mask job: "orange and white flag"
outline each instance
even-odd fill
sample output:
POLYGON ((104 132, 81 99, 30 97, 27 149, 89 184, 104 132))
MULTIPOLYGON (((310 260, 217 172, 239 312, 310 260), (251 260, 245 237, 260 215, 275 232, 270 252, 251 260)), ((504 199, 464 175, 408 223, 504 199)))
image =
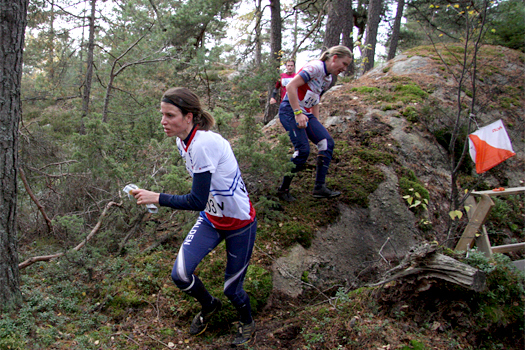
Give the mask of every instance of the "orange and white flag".
POLYGON ((470 155, 476 166, 476 172, 480 174, 486 171, 515 155, 508 135, 502 121, 500 120, 481 128, 475 132, 468 135, 469 139, 469 147, 470 155))

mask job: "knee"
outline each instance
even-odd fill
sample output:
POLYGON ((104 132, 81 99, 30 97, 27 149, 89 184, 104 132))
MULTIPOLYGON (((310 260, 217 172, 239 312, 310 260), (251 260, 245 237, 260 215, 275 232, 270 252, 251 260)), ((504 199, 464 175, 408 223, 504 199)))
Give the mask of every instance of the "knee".
POLYGON ((301 146, 296 148, 296 150, 293 155, 292 161, 297 165, 301 165, 305 163, 309 157, 310 151, 309 145, 303 145, 301 146))
POLYGON ((223 293, 230 301, 235 300, 236 295, 235 290, 234 290, 231 288, 227 289, 224 289, 223 293))
POLYGON ((335 148, 335 143, 333 139, 334 138, 329 137, 319 141, 316 146, 317 146, 319 154, 326 156, 330 158, 332 157, 334 146, 335 148))
POLYGON ((245 298, 245 294, 247 298, 247 296, 246 292, 243 289, 237 290, 234 288, 227 288, 229 289, 224 289, 224 295, 231 301, 233 305, 237 305, 242 304, 245 298))
POLYGON ((185 275, 178 272, 176 267, 174 267, 171 274, 171 277, 173 281, 180 289, 184 289, 190 285, 190 279, 185 276, 185 275))

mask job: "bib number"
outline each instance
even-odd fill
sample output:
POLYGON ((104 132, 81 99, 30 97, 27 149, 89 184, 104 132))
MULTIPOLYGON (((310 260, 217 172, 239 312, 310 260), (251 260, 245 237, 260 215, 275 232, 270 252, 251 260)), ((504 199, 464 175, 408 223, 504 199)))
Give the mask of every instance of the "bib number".
POLYGON ((302 102, 302 103, 305 108, 310 108, 318 104, 320 100, 320 99, 319 95, 314 93, 310 90, 308 90, 302 102))
POLYGON ((211 215, 219 217, 223 217, 222 209, 224 209, 224 203, 219 204, 215 199, 213 195, 210 192, 208 199, 205 210, 205 212, 211 215))

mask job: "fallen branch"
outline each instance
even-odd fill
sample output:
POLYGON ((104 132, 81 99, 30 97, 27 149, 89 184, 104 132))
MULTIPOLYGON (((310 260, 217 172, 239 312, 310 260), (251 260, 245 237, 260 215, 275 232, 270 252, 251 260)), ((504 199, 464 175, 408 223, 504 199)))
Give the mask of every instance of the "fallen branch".
POLYGON ((119 247, 119 255, 121 255, 127 242, 138 230, 143 219, 147 212, 146 211, 142 211, 135 220, 132 228, 121 243, 119 247))
POLYGON ((179 229, 167 234, 162 237, 157 241, 148 247, 143 250, 142 253, 150 252, 166 242, 171 239, 179 233, 183 232, 181 231, 183 230, 179 228, 179 229))
POLYGON ((436 246, 428 244, 424 244, 411 251, 400 264, 391 270, 387 271, 385 279, 371 286, 378 286, 397 279, 401 279, 410 276, 415 277, 419 280, 424 280, 434 278, 442 279, 447 281, 478 292, 484 290, 486 286, 485 282, 486 278, 485 273, 469 265, 460 262, 448 256, 436 252, 436 246))
MULTIPOLYGON (((109 208, 115 205, 120 207, 123 203, 109 202, 105 207, 97 223, 88 236, 80 243, 75 247, 68 251, 77 251, 81 249, 85 244, 91 240, 101 227, 102 220, 106 215, 109 208)), ((25 268, 39 261, 47 261, 63 256, 68 252, 62 252, 56 254, 44 256, 39 256, 30 258, 19 264, 19 269, 25 268)))
POLYGON ((27 192, 43 216, 46 222, 48 228, 48 232, 51 232, 53 229, 51 221, 47 215, 43 207, 38 200, 32 191, 26 178, 24 170, 20 167, 19 170, 21 179, 27 192))

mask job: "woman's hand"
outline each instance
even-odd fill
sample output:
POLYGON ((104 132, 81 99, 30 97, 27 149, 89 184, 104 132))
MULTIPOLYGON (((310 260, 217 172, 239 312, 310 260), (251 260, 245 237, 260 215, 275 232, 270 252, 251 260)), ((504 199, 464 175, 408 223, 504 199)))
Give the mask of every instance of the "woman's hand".
POLYGON ((302 113, 301 113, 297 115, 296 114, 295 118, 297 125, 298 128, 300 129, 304 129, 307 127, 308 123, 308 117, 302 113))
POLYGON ((136 198, 137 202, 137 204, 141 205, 144 204, 159 204, 159 200, 160 194, 155 192, 150 191, 143 189, 136 189, 130 191, 132 195, 136 198))

